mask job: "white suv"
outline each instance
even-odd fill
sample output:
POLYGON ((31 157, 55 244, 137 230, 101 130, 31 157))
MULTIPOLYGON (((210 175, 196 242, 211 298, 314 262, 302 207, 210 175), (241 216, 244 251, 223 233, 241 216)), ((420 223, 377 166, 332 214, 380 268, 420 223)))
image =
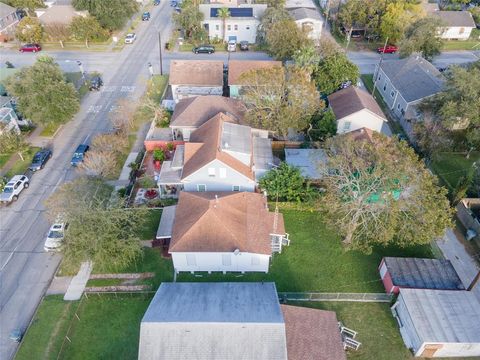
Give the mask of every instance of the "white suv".
POLYGON ((28 188, 29 184, 29 180, 27 176, 23 175, 15 175, 5 186, 2 193, 0 195, 0 203, 7 204, 13 201, 17 200, 20 193, 24 188, 28 188))
POLYGON ((60 248, 62 246, 65 234, 65 230, 67 229, 68 225, 65 223, 58 222, 53 224, 48 232, 44 247, 44 250, 48 252, 51 251, 58 251, 60 248))

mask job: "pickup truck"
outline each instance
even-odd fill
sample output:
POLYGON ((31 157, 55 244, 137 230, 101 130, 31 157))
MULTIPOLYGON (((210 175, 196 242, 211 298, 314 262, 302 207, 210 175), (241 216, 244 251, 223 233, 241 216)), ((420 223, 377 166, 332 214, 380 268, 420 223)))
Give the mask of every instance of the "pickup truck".
POLYGON ((23 189, 28 188, 29 184, 29 180, 27 176, 23 175, 14 175, 10 180, 5 186, 2 193, 0 195, 0 202, 3 204, 8 204, 12 202, 17 200, 19 195, 23 190, 23 189))

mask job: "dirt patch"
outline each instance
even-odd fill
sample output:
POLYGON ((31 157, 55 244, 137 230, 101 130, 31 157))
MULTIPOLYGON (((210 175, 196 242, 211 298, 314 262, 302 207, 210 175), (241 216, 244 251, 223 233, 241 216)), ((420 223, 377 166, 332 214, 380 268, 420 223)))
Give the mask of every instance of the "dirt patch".
POLYGON ((64 307, 60 317, 55 326, 50 336, 49 341, 45 349, 44 358, 51 358, 50 353, 52 349, 53 345, 53 343, 57 338, 61 325, 67 320, 66 316, 69 312, 71 307, 73 304, 72 302, 68 302, 66 306, 64 307))

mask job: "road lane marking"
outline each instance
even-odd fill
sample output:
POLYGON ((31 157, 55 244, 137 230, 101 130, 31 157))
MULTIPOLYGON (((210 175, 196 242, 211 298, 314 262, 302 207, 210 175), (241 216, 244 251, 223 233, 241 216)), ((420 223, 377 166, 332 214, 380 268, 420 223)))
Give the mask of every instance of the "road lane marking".
POLYGON ((88 108, 87 113, 99 113, 101 111, 102 107, 103 106, 99 105, 96 106, 93 105, 88 108))
POLYGON ((6 261, 0 269, 0 271, 4 271, 3 270, 10 261, 12 258, 15 252, 19 245, 17 245, 14 249, 9 256, 6 261))

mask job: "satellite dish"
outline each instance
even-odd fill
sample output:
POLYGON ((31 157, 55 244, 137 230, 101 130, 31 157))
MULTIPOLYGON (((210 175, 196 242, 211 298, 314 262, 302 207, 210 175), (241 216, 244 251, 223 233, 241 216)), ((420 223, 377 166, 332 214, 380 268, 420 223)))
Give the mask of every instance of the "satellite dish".
POLYGON ((234 255, 239 255, 240 254, 240 250, 238 248, 234 250, 234 255))

